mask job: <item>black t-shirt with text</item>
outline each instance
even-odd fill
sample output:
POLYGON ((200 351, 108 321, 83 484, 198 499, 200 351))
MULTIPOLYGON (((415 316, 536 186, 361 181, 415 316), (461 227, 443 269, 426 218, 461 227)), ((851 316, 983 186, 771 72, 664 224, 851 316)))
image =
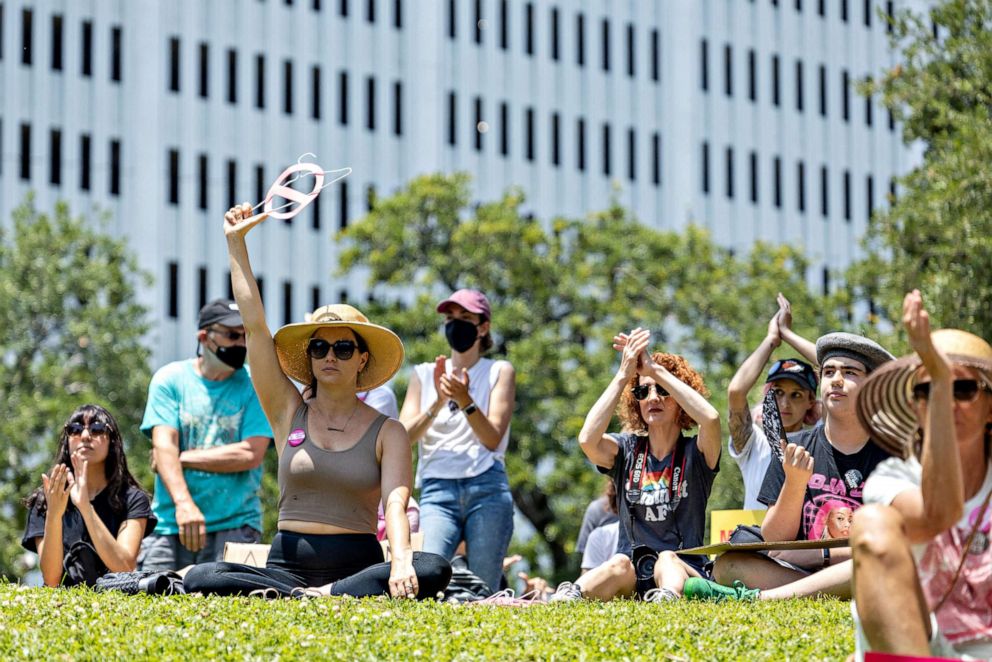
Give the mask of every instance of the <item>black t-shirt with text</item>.
MULTIPOLYGON (((879 463, 888 458, 889 454, 869 440, 857 453, 845 454, 834 448, 826 438, 824 426, 820 425, 788 435, 788 441, 806 448, 814 460, 814 468, 807 485, 803 506, 800 528, 794 540, 813 540, 848 537, 853 512, 861 506, 864 482, 879 463)), ((770 506, 777 501, 785 479, 784 471, 781 462, 773 460, 769 466, 758 496, 759 502, 770 506)))
MULTIPOLYGON (((103 490, 92 499, 91 503, 96 515, 104 524, 112 536, 116 537, 123 523, 130 519, 147 519, 144 533, 145 537, 153 531, 157 521, 151 511, 149 498, 145 492, 130 484, 125 490, 122 500, 123 512, 115 512, 111 507, 107 491, 103 490)), ((70 502, 67 506, 62 520, 63 536, 63 553, 67 553, 79 541, 92 545, 92 541, 82 516, 78 509, 70 502)), ((36 504, 29 511, 25 532, 21 542, 22 546, 29 551, 37 552, 36 538, 44 537, 47 512, 41 513, 40 504, 36 504)), ((105 574, 107 570, 97 556, 99 566, 96 570, 97 575, 105 574)), ((70 582, 68 576, 64 582, 67 586, 70 582)))
MULTIPOLYGON (((676 443, 682 446, 680 465, 681 476, 678 502, 673 513, 672 506, 676 496, 672 493, 673 452, 660 460, 647 452, 639 487, 640 494, 633 505, 633 537, 630 530, 631 516, 628 493, 631 489, 635 463, 640 448, 647 443, 647 437, 628 433, 615 435, 619 449, 613 465, 610 469, 599 467, 600 471, 612 477, 616 485, 620 526, 617 552, 631 556, 633 546, 645 545, 657 552, 695 547, 703 544, 707 502, 719 465, 712 470, 708 467, 695 437, 681 437, 676 443)), ((707 560, 705 556, 681 556, 683 560, 701 571, 707 560)))

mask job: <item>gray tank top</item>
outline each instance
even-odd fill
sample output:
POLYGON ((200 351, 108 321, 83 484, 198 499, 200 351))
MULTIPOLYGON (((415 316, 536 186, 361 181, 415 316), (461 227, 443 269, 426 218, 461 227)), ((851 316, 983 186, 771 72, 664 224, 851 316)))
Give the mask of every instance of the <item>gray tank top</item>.
POLYGON ((278 480, 280 490, 279 507, 279 519, 315 522, 336 526, 360 532, 376 533, 378 505, 381 497, 381 468, 376 456, 376 443, 379 432, 387 417, 379 414, 355 445, 344 451, 334 451, 321 448, 310 439, 307 426, 309 407, 304 402, 294 415, 289 436, 279 461, 278 480))

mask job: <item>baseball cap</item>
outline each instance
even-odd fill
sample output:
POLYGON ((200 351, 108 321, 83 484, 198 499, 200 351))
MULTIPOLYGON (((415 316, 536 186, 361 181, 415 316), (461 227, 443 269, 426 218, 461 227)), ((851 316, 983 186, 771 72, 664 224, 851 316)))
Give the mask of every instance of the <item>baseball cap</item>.
POLYGON ((217 299, 208 303, 199 311, 198 322, 198 329, 202 329, 215 324, 231 327, 243 326, 243 321, 237 303, 228 299, 217 299))
POLYGON ((816 393, 818 382, 815 371, 811 365, 798 359, 791 358, 777 361, 772 365, 767 374, 765 384, 784 379, 791 380, 803 388, 816 393))
POLYGON ((487 319, 491 319, 491 311, 489 302, 487 298, 482 292, 472 289, 460 289, 438 304, 436 308, 436 312, 443 313, 453 304, 459 305, 469 312, 481 315, 487 319))

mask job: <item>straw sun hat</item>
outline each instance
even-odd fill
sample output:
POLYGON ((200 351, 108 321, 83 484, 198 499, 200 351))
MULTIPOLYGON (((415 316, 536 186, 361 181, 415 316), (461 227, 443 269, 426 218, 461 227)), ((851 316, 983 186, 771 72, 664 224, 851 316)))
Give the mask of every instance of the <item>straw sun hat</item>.
POLYGON ((309 315, 306 322, 286 325, 279 329, 274 336, 275 347, 281 367, 285 374, 296 381, 308 385, 313 378, 310 359, 305 351, 310 339, 318 329, 340 327, 349 328, 363 339, 368 347, 370 359, 365 368, 358 376, 357 383, 359 390, 370 390, 387 382, 399 370, 404 358, 404 348, 402 342, 396 334, 387 328, 370 323, 367 317, 354 307, 346 304, 332 304, 319 308, 309 315))
MULTIPOLYGON (((912 453, 919 425, 913 404, 913 387, 917 381, 916 374, 922 364, 917 354, 914 353, 883 365, 870 375, 858 392, 856 406, 859 419, 875 443, 890 453, 899 457, 906 458, 912 453)), ((942 351, 952 363, 976 368, 983 373, 981 378, 992 387, 992 346, 981 338, 965 331, 953 329, 943 329, 932 332, 932 339, 935 346, 942 351)))

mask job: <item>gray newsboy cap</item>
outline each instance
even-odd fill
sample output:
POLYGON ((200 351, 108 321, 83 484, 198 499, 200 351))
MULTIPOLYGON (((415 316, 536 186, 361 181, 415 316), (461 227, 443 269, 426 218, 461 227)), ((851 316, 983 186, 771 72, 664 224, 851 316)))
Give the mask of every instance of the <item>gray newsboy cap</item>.
POLYGON ((831 357, 840 356, 852 359, 861 362, 869 374, 882 364, 894 359, 895 357, 877 343, 863 336, 844 332, 833 332, 820 337, 816 343, 817 362, 820 366, 831 357))

